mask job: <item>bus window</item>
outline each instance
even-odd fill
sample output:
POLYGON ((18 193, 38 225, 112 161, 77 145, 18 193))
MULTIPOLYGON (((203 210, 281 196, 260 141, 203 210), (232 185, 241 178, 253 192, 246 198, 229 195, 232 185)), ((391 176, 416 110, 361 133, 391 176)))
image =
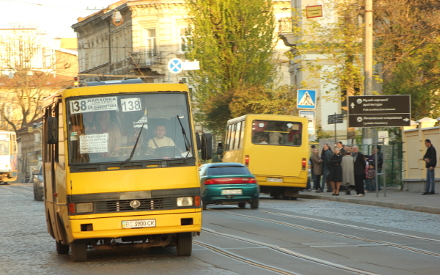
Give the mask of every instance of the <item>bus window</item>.
POLYGON ((10 148, 9 145, 9 140, 0 140, 0 155, 9 155, 10 148))
POLYGON ((225 151, 228 151, 232 149, 231 147, 231 143, 232 127, 234 125, 230 124, 232 125, 228 125, 227 128, 226 138, 225 151))
POLYGON ((277 121, 269 121, 253 120, 252 139, 253 144, 269 144, 273 145, 294 146, 300 146, 302 143, 302 124, 299 122, 277 121))

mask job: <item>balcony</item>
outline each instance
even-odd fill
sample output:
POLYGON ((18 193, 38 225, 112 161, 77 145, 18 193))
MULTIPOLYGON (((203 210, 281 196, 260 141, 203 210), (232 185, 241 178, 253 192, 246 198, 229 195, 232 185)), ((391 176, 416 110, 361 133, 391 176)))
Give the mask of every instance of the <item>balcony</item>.
POLYGON ((146 51, 142 52, 132 52, 131 55, 131 65, 132 65, 138 68, 145 68, 150 67, 154 65, 163 65, 163 62, 164 56, 163 52, 155 51, 146 51))

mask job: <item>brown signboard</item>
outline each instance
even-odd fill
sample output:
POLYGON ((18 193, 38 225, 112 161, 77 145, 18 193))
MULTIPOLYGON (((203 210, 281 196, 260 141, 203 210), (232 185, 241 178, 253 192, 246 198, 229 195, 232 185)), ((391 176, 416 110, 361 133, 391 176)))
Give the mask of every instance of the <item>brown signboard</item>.
POLYGON ((348 127, 397 127, 410 126, 411 112, 410 95, 380 95, 376 96, 370 95, 372 96, 352 96, 348 97, 348 127))

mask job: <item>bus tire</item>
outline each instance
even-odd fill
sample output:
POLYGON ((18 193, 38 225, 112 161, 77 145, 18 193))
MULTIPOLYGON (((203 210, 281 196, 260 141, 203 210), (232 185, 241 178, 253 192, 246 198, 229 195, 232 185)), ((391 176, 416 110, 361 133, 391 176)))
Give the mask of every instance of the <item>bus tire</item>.
POLYGON ((244 209, 246 207, 246 203, 244 202, 240 202, 242 203, 238 203, 238 207, 242 209, 244 209))
POLYGON ((58 241, 56 241, 56 250, 58 255, 64 255, 69 253, 69 246, 67 245, 65 245, 58 241))
POLYGON ((177 236, 176 250, 178 256, 191 256, 192 250, 192 233, 178 233, 177 236))
POLYGON ((252 202, 251 202, 250 206, 251 204, 251 209, 258 209, 259 205, 259 199, 255 200, 252 202))
POLYGON ((74 262, 83 262, 87 260, 87 245, 86 240, 76 240, 71 243, 71 255, 73 259, 74 262))

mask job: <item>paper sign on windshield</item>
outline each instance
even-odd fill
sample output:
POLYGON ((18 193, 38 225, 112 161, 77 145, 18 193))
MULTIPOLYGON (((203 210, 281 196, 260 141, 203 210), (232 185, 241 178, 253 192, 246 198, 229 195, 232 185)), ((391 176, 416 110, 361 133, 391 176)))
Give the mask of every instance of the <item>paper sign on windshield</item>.
POLYGON ((70 106, 71 114, 102 111, 109 111, 118 110, 117 97, 101 97, 97 98, 93 98, 74 100, 70 101, 70 106))
POLYGON ((109 134, 107 133, 103 133, 103 134, 81 135, 80 138, 80 152, 81 154, 92 153, 107 153, 108 151, 108 144, 109 134))

